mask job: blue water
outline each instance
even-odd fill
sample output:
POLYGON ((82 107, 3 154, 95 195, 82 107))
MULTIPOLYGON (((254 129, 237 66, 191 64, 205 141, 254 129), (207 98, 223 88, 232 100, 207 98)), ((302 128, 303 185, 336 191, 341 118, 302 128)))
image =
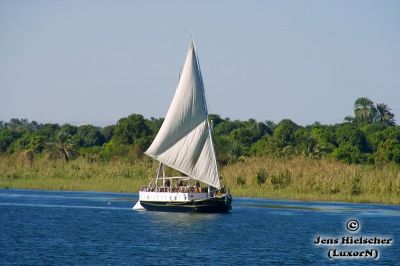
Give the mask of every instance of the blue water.
POLYGON ((17 190, 0 190, 0 265, 111 265, 235 265, 302 264, 306 265, 335 264, 367 264, 400 265, 400 206, 289 201, 262 199, 234 198, 233 209, 230 214, 195 214, 134 211, 130 209, 137 200, 137 194, 98 193, 90 192, 68 192, 17 190), (374 247, 379 251, 379 259, 329 259, 326 254, 332 246, 319 246, 312 244, 317 236, 340 237, 344 235, 390 237, 395 242, 391 245, 374 247), (346 222, 350 219, 357 219, 361 226, 357 233, 349 232, 346 228, 346 222))

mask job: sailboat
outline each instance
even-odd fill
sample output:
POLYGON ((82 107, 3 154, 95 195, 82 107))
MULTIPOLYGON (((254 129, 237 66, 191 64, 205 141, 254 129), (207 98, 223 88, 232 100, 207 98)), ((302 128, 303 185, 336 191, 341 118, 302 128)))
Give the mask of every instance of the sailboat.
POLYGON ((225 213, 231 211, 232 197, 228 190, 221 187, 212 135, 212 124, 208 119, 208 113, 202 76, 193 36, 190 42, 189 48, 174 97, 160 129, 152 143, 145 153, 160 163, 154 180, 147 186, 140 189, 139 194, 139 200, 132 209, 144 209, 150 211, 195 212, 225 213), (165 166, 177 170, 182 176, 165 176, 165 166))

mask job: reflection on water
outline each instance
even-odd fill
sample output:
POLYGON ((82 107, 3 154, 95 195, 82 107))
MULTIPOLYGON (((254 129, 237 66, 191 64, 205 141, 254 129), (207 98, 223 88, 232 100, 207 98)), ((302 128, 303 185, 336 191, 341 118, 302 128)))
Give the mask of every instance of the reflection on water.
POLYGON ((204 223, 211 222, 214 220, 218 219, 222 216, 230 214, 198 213, 181 213, 159 212, 153 212, 141 211, 142 215, 147 215, 150 219, 148 220, 152 223, 157 224, 162 224, 168 226, 174 227, 179 226, 190 227, 194 224, 204 223))

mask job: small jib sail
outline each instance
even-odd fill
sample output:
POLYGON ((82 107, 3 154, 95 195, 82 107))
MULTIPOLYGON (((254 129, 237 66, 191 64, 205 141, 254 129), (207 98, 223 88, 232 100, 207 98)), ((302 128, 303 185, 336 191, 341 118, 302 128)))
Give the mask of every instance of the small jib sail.
POLYGON ((156 137, 151 145, 145 153, 146 154, 162 163, 183 173, 194 179, 199 180, 218 189, 220 188, 220 184, 215 154, 212 140, 204 89, 202 77, 193 38, 190 43, 189 50, 186 59, 174 97, 164 121, 156 137))

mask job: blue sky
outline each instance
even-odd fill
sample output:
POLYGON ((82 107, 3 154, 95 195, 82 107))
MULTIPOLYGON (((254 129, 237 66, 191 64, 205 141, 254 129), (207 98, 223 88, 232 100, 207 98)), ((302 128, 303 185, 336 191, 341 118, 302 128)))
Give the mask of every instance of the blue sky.
POLYGON ((366 96, 375 102, 389 104, 400 122, 400 1, 352 1, 250 1, 154 1, 150 0, 134 1, 11 1, 0 0, 0 120, 7 121, 11 118, 25 118, 42 122, 108 125, 132 113, 139 113, 149 117, 163 117, 172 99, 189 44, 190 32, 194 33, 205 85, 209 111, 233 119, 255 118, 260 121, 271 120, 276 122, 288 117, 302 126, 317 121, 326 124, 341 123, 346 115, 350 115, 356 98, 366 96))

